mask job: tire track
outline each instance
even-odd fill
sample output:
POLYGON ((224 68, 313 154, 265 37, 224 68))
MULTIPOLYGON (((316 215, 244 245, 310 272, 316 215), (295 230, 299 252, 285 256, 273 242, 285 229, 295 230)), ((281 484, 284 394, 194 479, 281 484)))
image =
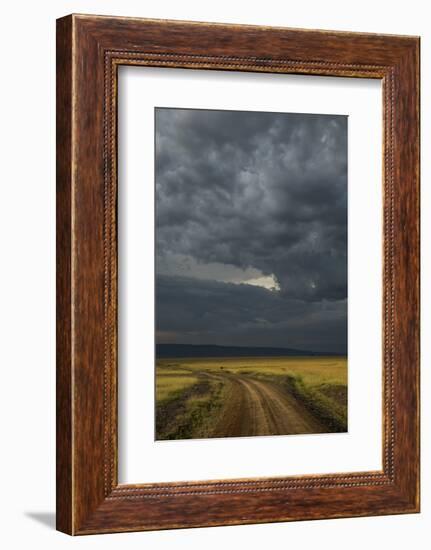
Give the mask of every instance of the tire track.
POLYGON ((222 375, 211 375, 223 380, 227 385, 227 397, 214 430, 212 437, 233 437, 267 435, 279 435, 321 433, 329 432, 326 426, 317 419, 292 395, 286 390, 284 391, 274 383, 234 374, 224 374, 222 375))

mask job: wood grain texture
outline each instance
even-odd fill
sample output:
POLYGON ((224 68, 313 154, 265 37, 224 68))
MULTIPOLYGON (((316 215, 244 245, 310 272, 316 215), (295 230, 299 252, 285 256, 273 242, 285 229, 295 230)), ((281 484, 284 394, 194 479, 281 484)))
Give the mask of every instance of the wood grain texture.
POLYGON ((56 292, 56 340, 57 344, 56 411, 56 435, 57 439, 56 456, 57 469, 56 484, 56 520, 58 530, 72 532, 72 504, 73 500, 72 489, 72 396, 71 392, 72 382, 72 350, 71 345, 72 333, 71 316, 72 310, 71 265, 72 256, 71 245, 72 222, 71 183, 72 153, 71 110, 72 100, 72 50, 71 27, 67 20, 59 20, 57 30, 57 85, 56 89, 57 113, 56 145, 57 149, 56 176, 57 181, 56 204, 57 215, 56 246, 57 269, 56 292))
POLYGON ((58 21, 57 60, 57 252, 58 256, 57 279, 57 529, 72 534, 201 526, 414 512, 419 510, 419 106, 419 38, 261 27, 87 16, 69 16, 58 21), (383 339, 383 471, 289 477, 118 486, 117 469, 117 236, 116 232, 117 168, 117 67, 122 64, 201 69, 312 74, 382 79, 384 112, 384 192, 383 339))

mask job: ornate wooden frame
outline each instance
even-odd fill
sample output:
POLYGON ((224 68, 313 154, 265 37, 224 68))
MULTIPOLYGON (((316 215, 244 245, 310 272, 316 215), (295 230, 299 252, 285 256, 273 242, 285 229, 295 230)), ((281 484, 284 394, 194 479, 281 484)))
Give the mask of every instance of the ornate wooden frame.
POLYGON ((280 521, 418 512, 419 504, 419 38, 414 37, 123 18, 73 15, 57 20, 57 529, 70 534, 79 534, 280 521), (117 478, 117 343, 116 160, 116 114, 117 67, 124 64, 134 65, 377 78, 383 81, 384 167, 383 364, 383 470, 371 472, 198 482, 119 485, 117 478))

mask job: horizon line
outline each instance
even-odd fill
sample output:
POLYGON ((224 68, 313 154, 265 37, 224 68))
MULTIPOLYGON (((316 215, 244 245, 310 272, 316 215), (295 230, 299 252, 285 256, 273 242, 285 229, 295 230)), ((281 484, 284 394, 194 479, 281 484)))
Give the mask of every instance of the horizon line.
POLYGON ((230 348, 255 349, 276 349, 290 351, 296 351, 304 353, 324 354, 333 355, 339 355, 348 356, 347 349, 346 352, 324 351, 315 351, 307 349, 304 349, 293 347, 292 348, 280 346, 269 346, 261 345, 257 346, 247 345, 206 344, 173 343, 161 343, 156 342, 155 345, 176 346, 208 347, 230 348))

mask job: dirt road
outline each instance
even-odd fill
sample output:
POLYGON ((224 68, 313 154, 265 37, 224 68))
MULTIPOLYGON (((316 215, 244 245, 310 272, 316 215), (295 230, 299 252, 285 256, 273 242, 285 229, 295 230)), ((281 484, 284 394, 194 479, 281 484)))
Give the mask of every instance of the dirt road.
POLYGON ((299 434, 312 433, 324 433, 328 431, 326 427, 315 418, 294 396, 280 388, 274 383, 234 374, 218 375, 228 384, 227 391, 227 398, 214 431, 213 437, 299 434))

